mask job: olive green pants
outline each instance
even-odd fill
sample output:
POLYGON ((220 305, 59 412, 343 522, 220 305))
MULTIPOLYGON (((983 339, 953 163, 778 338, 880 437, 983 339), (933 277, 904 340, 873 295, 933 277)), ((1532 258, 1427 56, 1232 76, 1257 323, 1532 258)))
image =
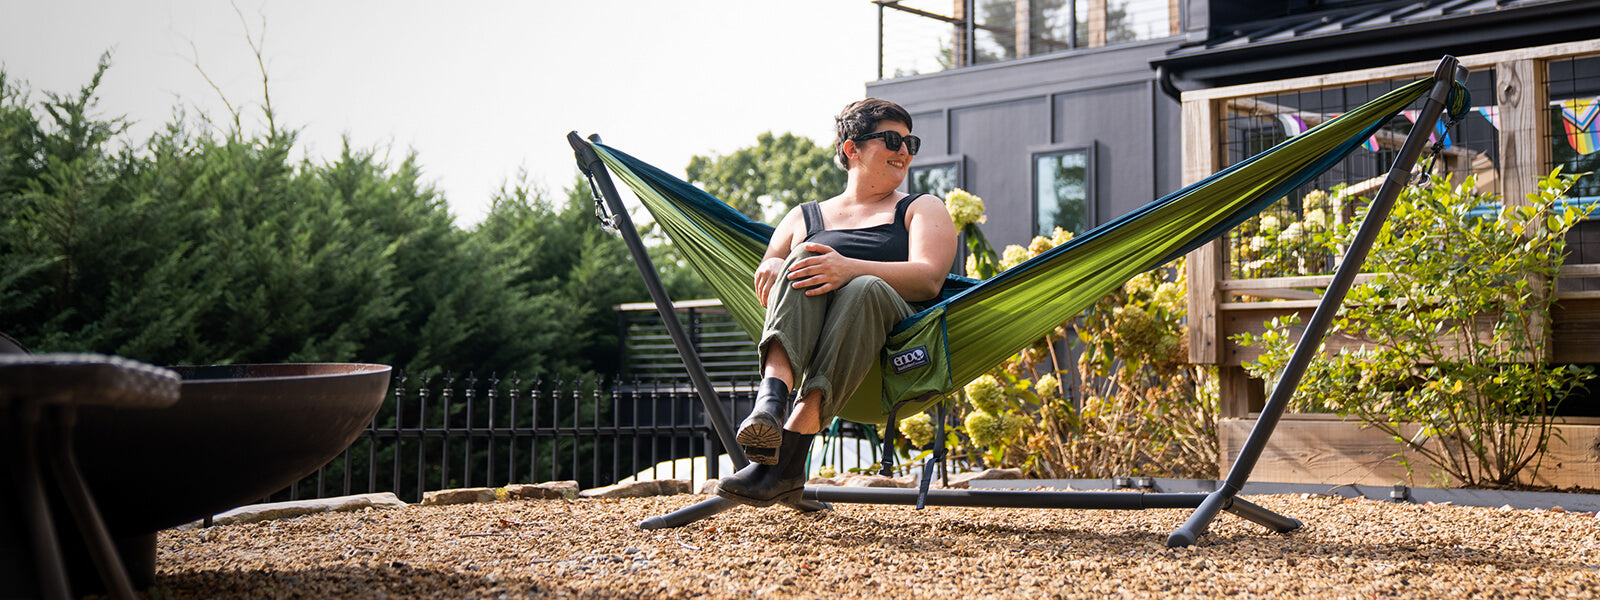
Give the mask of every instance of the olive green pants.
MULTIPOLYGON (((888 284, 876 276, 861 276, 835 291, 815 296, 807 296, 804 289, 795 289, 787 279, 781 279, 774 285, 759 346, 763 365, 771 343, 777 342, 787 351, 800 399, 815 389, 822 392, 821 423, 825 428, 841 410, 876 361, 893 326, 916 311, 888 284)), ((785 274, 795 261, 814 253, 797 251, 791 255, 784 268, 785 274)))

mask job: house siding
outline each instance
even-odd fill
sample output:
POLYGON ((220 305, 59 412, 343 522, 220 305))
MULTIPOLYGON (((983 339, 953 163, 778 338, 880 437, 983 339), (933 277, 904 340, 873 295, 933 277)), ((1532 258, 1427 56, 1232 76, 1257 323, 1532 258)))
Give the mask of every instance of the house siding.
POLYGON ((940 154, 963 158, 963 187, 985 199, 990 217, 984 232, 996 249, 1008 244, 1027 244, 1034 235, 1033 154, 1052 148, 1094 147, 1095 170, 1091 223, 1104 223, 1177 188, 1181 179, 1179 102, 1160 93, 1150 62, 1181 41, 1180 37, 1157 42, 1075 53, 1063 53, 1011 62, 867 84, 867 95, 899 102, 913 114, 917 134, 924 138, 930 160, 940 154))

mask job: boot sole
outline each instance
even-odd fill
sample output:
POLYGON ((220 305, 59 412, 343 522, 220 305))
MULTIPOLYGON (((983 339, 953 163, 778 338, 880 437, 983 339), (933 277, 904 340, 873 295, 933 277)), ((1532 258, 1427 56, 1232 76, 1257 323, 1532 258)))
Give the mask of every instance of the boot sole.
POLYGON ((775 465, 777 461, 777 453, 782 443, 782 430, 776 423, 760 418, 750 418, 738 432, 736 438, 737 443, 744 447, 747 458, 756 463, 766 465, 775 465))
POLYGON ((758 448, 741 445, 744 451, 746 458, 751 462, 762 465, 773 466, 777 464, 778 460, 776 448, 758 448))

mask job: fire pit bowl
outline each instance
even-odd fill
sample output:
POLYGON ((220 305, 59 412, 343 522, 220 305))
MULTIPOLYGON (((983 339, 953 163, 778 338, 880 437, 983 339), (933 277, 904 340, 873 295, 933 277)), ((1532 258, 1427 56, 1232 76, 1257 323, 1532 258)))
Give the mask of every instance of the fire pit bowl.
POLYGON ((168 408, 149 410, 86 408, 81 410, 74 440, 80 467, 113 536, 132 537, 185 523, 259 500, 316 471, 347 448, 369 424, 384 400, 391 372, 387 365, 323 363, 169 367, 182 377, 180 399, 168 408))

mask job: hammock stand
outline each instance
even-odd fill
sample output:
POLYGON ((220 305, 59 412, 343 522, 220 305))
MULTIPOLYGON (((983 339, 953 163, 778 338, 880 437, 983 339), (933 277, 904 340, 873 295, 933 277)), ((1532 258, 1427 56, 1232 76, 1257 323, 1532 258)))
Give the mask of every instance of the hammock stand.
MULTIPOLYGON (((1104 509, 1112 510, 1193 509, 1192 515, 1166 539, 1168 548, 1193 545, 1222 510, 1282 534, 1302 527, 1300 520, 1279 514, 1238 497, 1305 372, 1393 206, 1445 108, 1453 88, 1466 80, 1466 71, 1449 55, 1440 61, 1420 113, 1328 287, 1225 480, 1211 493, 1157 493, 984 490, 930 490, 927 486, 934 458, 924 465, 921 489, 851 488, 832 486, 806 486, 801 499, 786 505, 803 512, 831 509, 829 502, 1012 508, 1104 509)), ((590 179, 611 216, 602 222, 619 230, 679 352, 711 424, 737 470, 749 463, 735 439, 731 416, 724 412, 689 338, 676 318, 671 303, 604 163, 590 142, 573 132, 567 135, 581 169, 590 179)), ((741 505, 715 496, 676 511, 642 521, 637 526, 649 530, 684 526, 741 505)))

